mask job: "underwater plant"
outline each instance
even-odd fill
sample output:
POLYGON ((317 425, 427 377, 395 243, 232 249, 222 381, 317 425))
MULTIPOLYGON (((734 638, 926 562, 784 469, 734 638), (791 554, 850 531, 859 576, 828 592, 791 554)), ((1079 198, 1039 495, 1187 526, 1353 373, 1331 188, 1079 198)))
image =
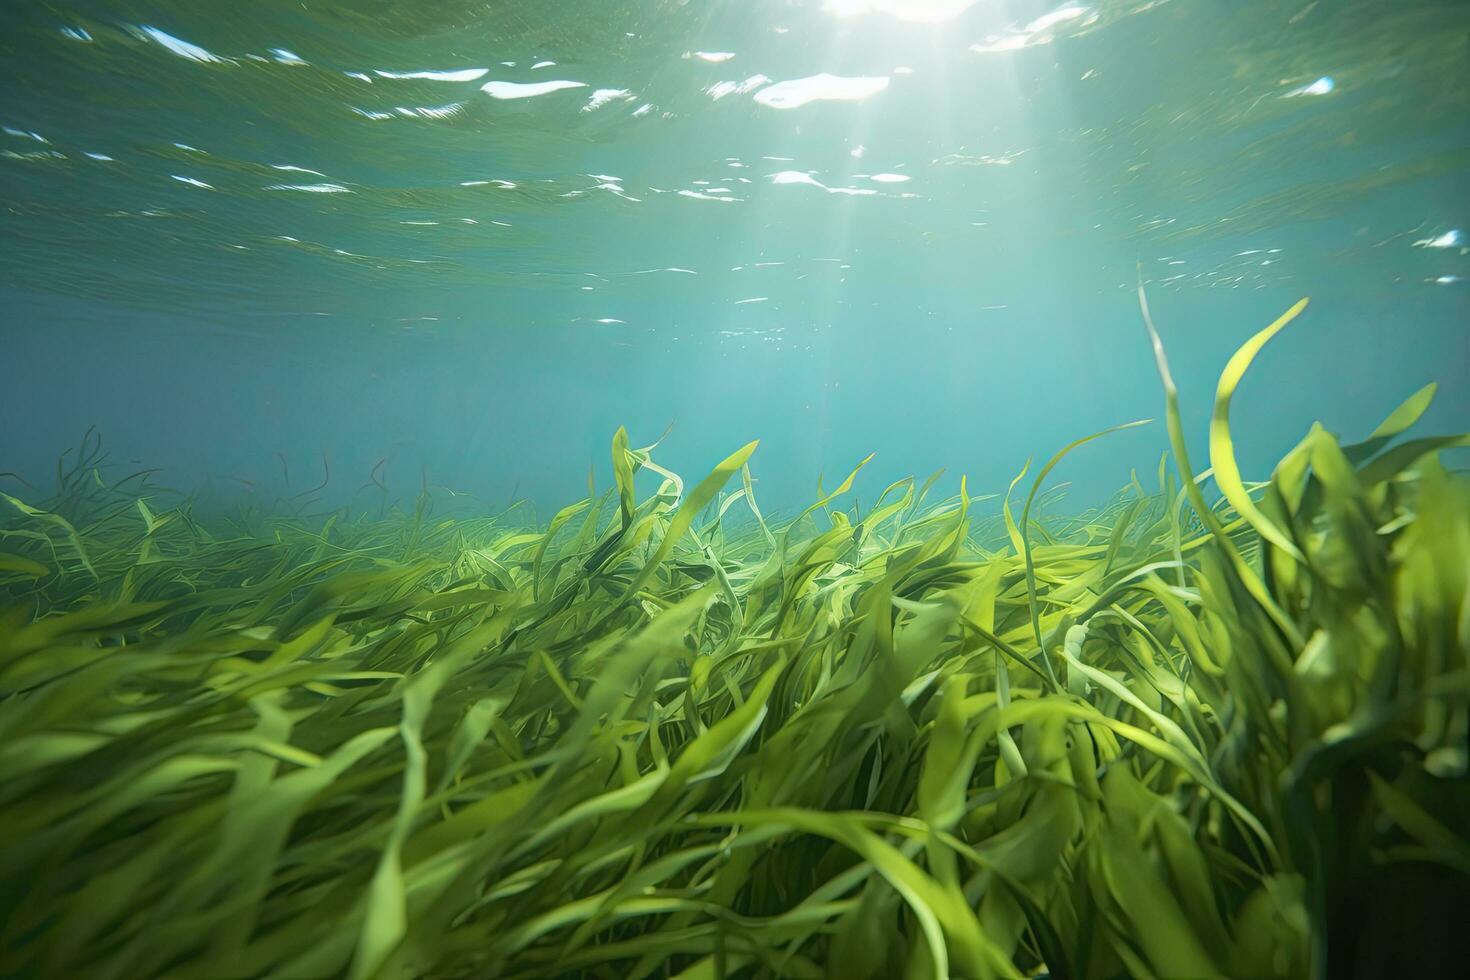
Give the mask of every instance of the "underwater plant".
POLYGON ((615 488, 567 506, 537 527, 517 508, 496 516, 435 518, 428 504, 376 518, 270 516, 227 526, 147 488, 147 473, 108 483, 87 440, 47 501, 4 496, 12 513, 0 536, 0 968, 8 975, 130 977, 1013 977, 1435 975, 1453 968, 1443 943, 1469 895, 1470 485, 1438 458, 1466 436, 1399 439, 1428 407, 1435 386, 1417 392, 1359 444, 1314 427, 1261 484, 1245 482, 1236 464, 1228 410, 1236 387, 1258 350, 1303 309, 1303 300, 1229 361, 1216 392, 1207 471, 1192 468, 1164 349, 1143 305, 1165 393, 1173 468, 1161 462, 1154 492, 1135 481, 1102 509, 1040 518, 1044 479, 1075 442, 1040 470, 1016 511, 1017 476, 995 520, 973 520, 969 491, 932 503, 935 479, 892 483, 863 514, 836 508, 863 466, 795 517, 770 521, 756 503, 747 444, 690 487, 619 430, 611 442, 615 488), (640 500, 634 477, 645 470, 663 483, 640 500))

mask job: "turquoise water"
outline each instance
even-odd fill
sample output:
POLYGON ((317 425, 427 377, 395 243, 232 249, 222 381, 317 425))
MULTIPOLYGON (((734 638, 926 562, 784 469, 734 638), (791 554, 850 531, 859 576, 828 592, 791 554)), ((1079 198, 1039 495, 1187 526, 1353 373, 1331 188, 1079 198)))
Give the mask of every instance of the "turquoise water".
MULTIPOLYGON (((793 508, 872 451, 871 493, 895 477, 942 468, 999 491, 1026 461, 1104 426, 1161 414, 1161 396, 1135 299, 1141 278, 1175 367, 1191 436, 1201 438, 1216 376, 1233 349, 1303 295, 1310 309, 1262 354, 1236 399, 1235 424, 1247 477, 1259 477, 1315 421, 1357 439, 1413 389, 1440 381, 1426 431, 1462 430, 1470 416, 1470 87, 1470 4, 1163 0, 1063 4, 986 0, 787 2, 257 3, 110 2, 9 3, 0 40, 0 297, 5 341, 0 366, 0 467, 39 483, 93 423, 115 459, 161 465, 172 485, 268 498, 331 478, 326 495, 349 501, 372 476, 407 501, 425 481, 501 503, 519 495, 551 508, 582 494, 590 464, 605 487, 609 437, 620 423, 643 446, 673 423, 659 460, 696 475, 752 437, 762 441, 752 465, 768 508, 793 508)), ((1056 475, 1085 503, 1154 468, 1167 440, 1161 423, 1118 434, 1069 459, 1056 475)))

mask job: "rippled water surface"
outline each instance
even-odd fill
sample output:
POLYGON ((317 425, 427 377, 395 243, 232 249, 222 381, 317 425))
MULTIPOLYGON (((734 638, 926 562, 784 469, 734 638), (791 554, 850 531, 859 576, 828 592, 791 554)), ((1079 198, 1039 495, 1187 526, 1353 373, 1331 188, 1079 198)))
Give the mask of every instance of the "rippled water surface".
MULTIPOLYGON (((697 469, 756 435, 770 493, 803 499, 818 475, 875 449, 895 475, 947 465, 998 483, 1029 457, 1106 424, 1157 413, 1159 396, 1132 295, 1142 277, 1198 413, 1228 352, 1301 295, 1313 295, 1313 311, 1265 357, 1239 404, 1245 456, 1267 463, 1315 418, 1356 434, 1424 380, 1442 381, 1441 418, 1466 418, 1470 257, 1470 5, 1457 2, 1122 0, 1057 5, 1006 0, 820 0, 780 2, 121 2, 9 3, 0 37, 0 286, 6 335, 7 468, 40 467, 94 421, 125 454, 163 461, 198 479, 278 480, 279 457, 309 471, 322 453, 362 476, 377 460, 406 493, 423 474, 503 496, 519 486, 555 500, 574 492, 620 422, 650 440, 672 420, 675 461, 697 469)), ((1078 483, 1106 491, 1158 457, 1161 431, 1128 432, 1078 483)))

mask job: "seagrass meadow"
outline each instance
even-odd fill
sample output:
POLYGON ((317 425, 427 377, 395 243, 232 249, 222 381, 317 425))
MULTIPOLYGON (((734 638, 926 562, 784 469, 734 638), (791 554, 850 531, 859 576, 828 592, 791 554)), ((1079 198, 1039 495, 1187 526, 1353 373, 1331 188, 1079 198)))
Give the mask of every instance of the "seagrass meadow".
POLYGON ((1209 436, 1209 470, 1192 468, 1164 350, 1150 323, 1173 453, 1102 507, 1066 515, 1043 481, 1072 444, 999 494, 999 515, 978 519, 982 496, 931 500, 931 481, 897 481, 861 510, 848 501, 862 466, 796 516, 764 516, 753 492, 750 443, 691 486, 618 431, 611 442, 615 485, 533 524, 523 510, 436 517, 429 498, 380 516, 203 515, 141 474, 112 474, 95 437, 61 461, 54 495, 5 496, 0 625, 0 966, 8 977, 585 977, 776 978, 1450 975, 1470 877, 1467 711, 1470 707, 1470 484, 1440 458, 1467 438, 1409 434, 1435 392, 1424 387, 1354 445, 1314 426, 1259 485, 1241 480, 1230 428, 1230 398, 1253 357, 1305 302, 1247 342, 1221 374, 1209 436), (643 470, 662 482, 641 500, 633 484, 643 470))
POLYGON ((808 980, 1457 979, 1465 974, 1470 886, 1470 0, 15 0, 0 4, 0 980, 808 980))

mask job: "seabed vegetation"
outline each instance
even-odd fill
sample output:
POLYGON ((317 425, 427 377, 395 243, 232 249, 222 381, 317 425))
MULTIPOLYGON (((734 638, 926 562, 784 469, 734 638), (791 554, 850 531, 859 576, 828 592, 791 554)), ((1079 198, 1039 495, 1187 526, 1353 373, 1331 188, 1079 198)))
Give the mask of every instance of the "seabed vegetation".
POLYGON ((55 495, 5 496, 0 554, 0 970, 10 976, 92 977, 841 978, 1448 975, 1456 964, 1470 873, 1467 713, 1470 707, 1470 485, 1438 455, 1470 439, 1404 436, 1434 395, 1426 386, 1356 445, 1314 426, 1262 484, 1242 480, 1228 423, 1231 398, 1251 359, 1305 300, 1241 348, 1219 379, 1204 471, 1190 463, 1167 361, 1151 324, 1172 449, 1149 490, 1137 478, 1104 508, 1059 515, 1043 481, 1072 445, 1010 486, 993 518, 979 519, 969 493, 932 501, 935 480, 894 482, 865 509, 850 505, 857 470, 798 516, 769 520, 756 504, 745 445, 691 487, 618 431, 611 446, 616 485, 534 524, 520 507, 494 516, 435 517, 428 502, 375 517, 205 519, 188 499, 148 489, 147 475, 109 480, 95 439, 60 468, 55 495), (663 481, 650 496, 634 492, 639 472, 663 481))

